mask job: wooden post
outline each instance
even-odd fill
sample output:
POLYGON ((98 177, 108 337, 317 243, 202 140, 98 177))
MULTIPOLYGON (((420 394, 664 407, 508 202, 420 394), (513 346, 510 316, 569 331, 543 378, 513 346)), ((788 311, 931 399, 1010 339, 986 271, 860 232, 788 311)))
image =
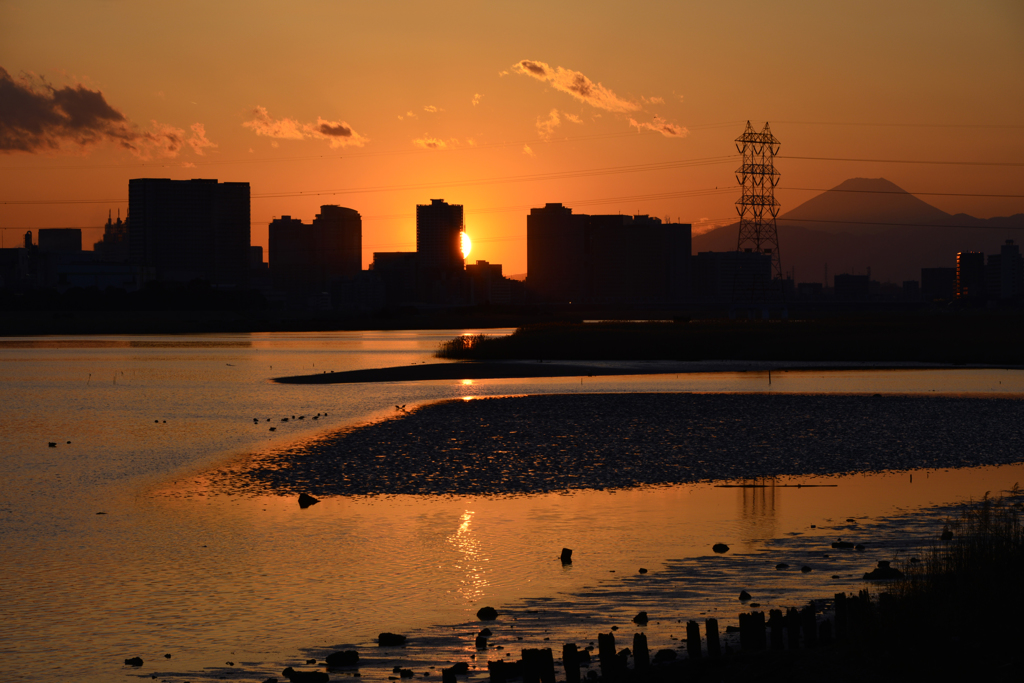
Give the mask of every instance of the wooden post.
POLYGON ((601 670, 601 674, 605 681, 610 681, 615 680, 617 676, 619 659, 616 655, 614 633, 598 634, 599 658, 599 662, 601 670))
POLYGON ((754 646, 756 650, 763 650, 767 649, 767 639, 765 615, 763 611, 756 611, 751 614, 754 633, 754 646))
POLYGON ((573 643, 563 645, 563 667, 565 671, 566 683, 580 683, 581 679, 580 672, 580 659, 577 646, 573 643))
MULTIPOLYGON (((457 683, 456 675, 452 667, 447 668, 442 668, 442 683, 457 683)), ((494 680, 492 675, 492 681, 494 680)))
POLYGON ((818 632, 819 642, 823 645, 829 645, 832 640, 832 624, 830 620, 826 619, 819 624, 818 632))
POLYGON ((837 640, 845 640, 848 636, 848 605, 845 593, 838 593, 834 595, 834 605, 835 633, 837 640))
POLYGON ((507 680, 504 660, 488 661, 488 667, 491 683, 506 683, 507 680))
POLYGON ((800 617, 799 613, 796 609, 791 607, 787 612, 786 619, 786 625, 788 640, 788 646, 790 650, 797 650, 799 647, 800 621, 800 617))
POLYGON ((771 650, 784 650, 784 634, 783 630, 784 622, 782 611, 778 609, 771 609, 768 624, 771 629, 771 650))
POLYGON ((709 657, 717 659, 721 656, 721 649, 719 636, 718 623, 716 618, 707 618, 705 624, 708 653, 709 657))
POLYGON ((750 620, 750 615, 741 612, 739 615, 740 641, 740 647, 741 651, 748 651, 752 649, 753 645, 751 638, 752 636, 750 620))
POLYGON ((553 654, 551 648, 543 648, 536 651, 541 683, 555 683, 555 672, 553 654))
POLYGON ((692 620, 687 622, 686 631, 686 640, 688 657, 692 660, 700 659, 702 655, 701 639, 699 625, 696 621, 692 620))
MULTIPOLYGON (((634 667, 636 671, 641 671, 649 667, 650 663, 650 658, 647 639, 645 633, 635 633, 633 639, 633 647, 634 667)), ((566 683, 572 683, 570 680, 566 683)))
POLYGON ((540 683, 541 675, 541 671, 538 659, 539 650, 530 648, 522 650, 522 679, 523 683, 540 683))
POLYGON ((802 624, 805 646, 808 648, 814 648, 817 644, 817 626, 814 608, 810 605, 803 608, 801 615, 802 624))

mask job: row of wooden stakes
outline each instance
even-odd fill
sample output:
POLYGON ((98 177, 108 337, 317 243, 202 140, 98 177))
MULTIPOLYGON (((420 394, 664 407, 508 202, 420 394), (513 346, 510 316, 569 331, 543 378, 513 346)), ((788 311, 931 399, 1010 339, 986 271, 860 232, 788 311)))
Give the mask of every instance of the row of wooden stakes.
MULTIPOLYGON (((829 644, 832 640, 858 637, 869 625, 873 608, 867 590, 857 595, 835 594, 834 613, 835 625, 829 618, 818 622, 815 609, 811 604, 801 609, 770 610, 767 620, 763 611, 739 614, 739 641, 741 651, 794 650, 800 647, 811 648, 829 644)), ((501 660, 488 662, 491 683, 505 683, 510 680, 521 679, 523 683, 555 683, 555 662, 551 648, 535 649, 522 649, 522 660, 513 662, 501 660)), ((598 634, 598 658, 603 682, 613 682, 624 677, 628 671, 628 660, 632 655, 634 671, 642 671, 651 666, 652 660, 645 633, 634 633, 632 647, 617 652, 614 633, 598 634)), ((692 620, 686 624, 686 650, 689 659, 720 658, 723 654, 717 618, 707 618, 705 622, 705 639, 702 643, 699 622, 692 620)), ((562 647, 562 661, 566 683, 581 683, 581 666, 591 662, 590 651, 570 642, 562 647)), ((653 657, 654 663, 675 660, 675 650, 660 650, 653 657)), ((455 668, 442 670, 442 683, 456 683, 455 668)), ((598 677, 596 671, 589 671, 587 677, 591 679, 598 677)))

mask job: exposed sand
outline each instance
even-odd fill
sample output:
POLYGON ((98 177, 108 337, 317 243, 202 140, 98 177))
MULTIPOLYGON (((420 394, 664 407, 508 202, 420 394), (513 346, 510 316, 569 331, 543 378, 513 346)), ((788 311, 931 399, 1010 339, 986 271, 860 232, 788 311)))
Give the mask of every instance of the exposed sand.
POLYGON ((586 488, 607 488, 790 475, 824 475, 870 471, 998 465, 1024 461, 1024 400, 1016 398, 969 398, 942 396, 793 395, 740 394, 657 394, 548 395, 449 401, 427 406, 402 416, 339 433, 251 460, 219 474, 221 484, 236 491, 306 492, 317 495, 432 494, 522 494, 586 488))
POLYGON ((518 361, 467 361, 413 365, 294 376, 274 378, 274 382, 292 384, 325 384, 446 380, 598 376, 724 372, 744 372, 776 370, 850 370, 927 369, 981 367, 989 366, 934 364, 911 362, 878 363, 852 362, 741 361, 565 361, 544 362, 538 360, 518 361))

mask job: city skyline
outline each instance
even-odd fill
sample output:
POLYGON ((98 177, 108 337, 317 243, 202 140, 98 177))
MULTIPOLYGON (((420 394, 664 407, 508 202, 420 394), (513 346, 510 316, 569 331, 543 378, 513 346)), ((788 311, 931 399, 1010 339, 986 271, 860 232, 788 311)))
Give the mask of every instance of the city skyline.
POLYGON ((323 203, 352 207, 364 216, 363 268, 377 252, 411 250, 415 244, 415 205, 435 196, 466 206, 465 227, 474 240, 473 258, 504 264, 506 274, 526 272, 526 215, 530 209, 555 201, 592 214, 648 214, 694 225, 694 234, 735 221, 737 155, 733 141, 749 119, 758 130, 766 120, 784 145, 776 164, 783 176, 777 192, 784 212, 852 177, 886 178, 943 210, 987 218, 1024 212, 1024 199, 981 195, 1019 195, 1022 167, 1011 165, 1024 151, 1021 27, 1024 13, 1016 4, 898 6, 875 4, 839 9, 789 3, 762 17, 760 5, 740 3, 715 8, 652 3, 639 7, 595 6, 583 16, 573 7, 518 5, 515 12, 473 3, 379 7, 306 2, 290 13, 263 5, 176 6, 177 13, 123 3, 6 3, 0 9, 0 88, 28 99, 27 109, 7 109, 0 126, 4 245, 17 245, 26 229, 81 227, 86 246, 98 240, 109 210, 127 210, 127 179, 140 177, 207 178, 251 183, 253 244, 268 249, 268 223, 281 215, 312 216, 323 203), (755 18, 772 39, 764 57, 749 58, 749 35, 736 29, 743 17, 755 18), (748 77, 750 62, 761 63, 758 80, 748 77), (81 115, 72 121, 66 111, 76 101, 81 115))

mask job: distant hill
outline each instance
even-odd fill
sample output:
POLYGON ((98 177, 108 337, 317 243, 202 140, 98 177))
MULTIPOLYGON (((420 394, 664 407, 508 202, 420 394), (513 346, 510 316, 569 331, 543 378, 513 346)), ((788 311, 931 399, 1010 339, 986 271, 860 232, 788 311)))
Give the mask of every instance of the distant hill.
MULTIPOLYGON (((987 254, 997 253, 1006 239, 1024 242, 1024 213, 1002 218, 980 219, 964 214, 950 215, 908 193, 886 179, 853 178, 781 215, 778 220, 779 245, 783 269, 787 274, 795 268, 796 282, 822 282, 826 263, 830 281, 836 273, 865 273, 868 266, 873 280, 897 282, 920 279, 920 269, 924 267, 954 267, 957 251, 981 251, 987 254)), ((693 237, 693 252, 736 250, 738 224, 732 224, 693 237)))

